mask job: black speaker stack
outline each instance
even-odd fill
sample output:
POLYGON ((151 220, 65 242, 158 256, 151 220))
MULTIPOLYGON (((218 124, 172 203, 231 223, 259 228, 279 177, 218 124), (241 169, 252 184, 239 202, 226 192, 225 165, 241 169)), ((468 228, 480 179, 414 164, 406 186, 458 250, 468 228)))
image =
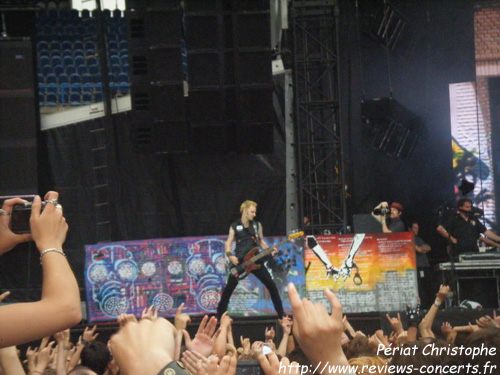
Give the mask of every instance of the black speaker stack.
POLYGON ((186 0, 181 6, 179 1, 127 1, 131 68, 132 119, 135 142, 138 149, 157 152, 222 153, 233 152, 256 153, 270 153, 273 149, 273 124, 275 120, 272 102, 273 83, 272 78, 270 38, 270 16, 269 1, 186 0))

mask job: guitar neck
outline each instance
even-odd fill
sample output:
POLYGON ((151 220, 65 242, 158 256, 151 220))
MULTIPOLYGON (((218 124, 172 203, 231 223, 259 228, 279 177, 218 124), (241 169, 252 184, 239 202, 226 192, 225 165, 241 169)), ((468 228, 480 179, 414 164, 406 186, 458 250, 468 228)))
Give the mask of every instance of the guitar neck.
POLYGON ((287 238, 276 245, 268 248, 252 258, 252 261, 255 262, 268 255, 275 249, 273 248, 278 248, 284 244, 290 241, 291 240, 287 238))

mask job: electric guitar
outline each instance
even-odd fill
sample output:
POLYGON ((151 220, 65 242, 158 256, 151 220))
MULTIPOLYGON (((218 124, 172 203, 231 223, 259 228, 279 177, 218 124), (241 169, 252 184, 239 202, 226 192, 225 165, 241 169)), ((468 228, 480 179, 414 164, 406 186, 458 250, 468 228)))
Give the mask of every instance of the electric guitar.
POLYGON ((275 250, 281 246, 297 238, 304 236, 304 232, 300 231, 291 234, 284 240, 276 245, 274 245, 259 253, 260 248, 256 247, 249 251, 242 261, 238 265, 230 264, 230 272, 237 280, 241 280, 247 277, 252 271, 261 267, 262 266, 255 263, 260 260, 260 259, 270 254, 275 250))

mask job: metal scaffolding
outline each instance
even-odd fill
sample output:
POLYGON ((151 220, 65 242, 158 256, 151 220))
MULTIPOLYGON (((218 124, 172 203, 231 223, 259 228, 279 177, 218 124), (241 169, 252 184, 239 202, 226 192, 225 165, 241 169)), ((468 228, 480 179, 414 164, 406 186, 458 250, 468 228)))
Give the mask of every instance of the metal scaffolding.
POLYGON ((339 77, 338 4, 336 0, 323 0, 319 1, 309 0, 298 1, 292 0, 291 11, 293 46, 294 109, 299 169, 298 182, 299 207, 302 211, 302 216, 310 221, 304 228, 311 234, 346 232, 346 207, 344 187, 344 174, 342 158, 339 92, 339 77))

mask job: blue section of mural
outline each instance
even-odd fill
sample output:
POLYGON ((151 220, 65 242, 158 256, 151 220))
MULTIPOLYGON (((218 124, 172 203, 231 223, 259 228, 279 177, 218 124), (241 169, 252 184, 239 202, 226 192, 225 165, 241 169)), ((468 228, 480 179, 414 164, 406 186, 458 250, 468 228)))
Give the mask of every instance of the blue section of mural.
MULTIPOLYGON (((174 317, 177 308, 181 303, 185 303, 184 312, 193 315, 201 315, 215 312, 225 280, 226 272, 226 259, 224 253, 224 244, 225 236, 210 236, 121 242, 86 246, 85 278, 89 321, 94 322, 115 320, 121 313, 129 313, 139 316, 144 308, 153 305, 158 309, 161 316, 174 317)), ((283 297, 285 294, 287 282, 293 281, 299 288, 305 285, 303 251, 302 240, 295 243, 288 243, 280 248, 281 252, 265 265, 272 275, 283 297)), ((266 289, 254 276, 251 275, 239 284, 231 300, 229 312, 233 315, 275 315, 274 310, 266 289)), ((266 237, 267 244, 275 244, 281 241, 283 237, 266 237)), ((284 298, 285 310, 292 311, 288 299, 284 298)))

